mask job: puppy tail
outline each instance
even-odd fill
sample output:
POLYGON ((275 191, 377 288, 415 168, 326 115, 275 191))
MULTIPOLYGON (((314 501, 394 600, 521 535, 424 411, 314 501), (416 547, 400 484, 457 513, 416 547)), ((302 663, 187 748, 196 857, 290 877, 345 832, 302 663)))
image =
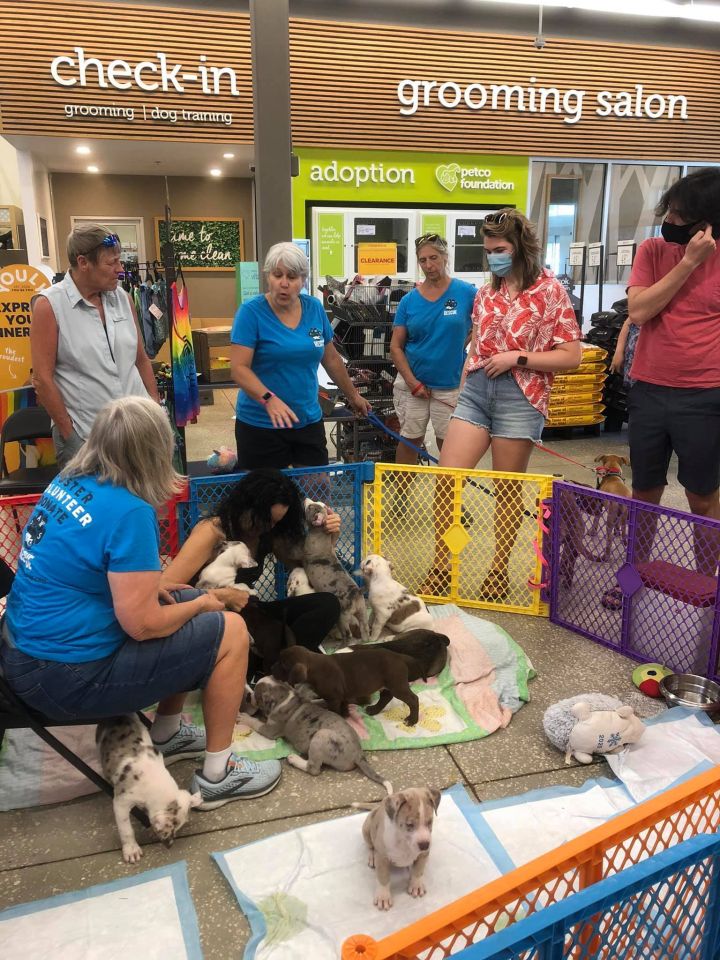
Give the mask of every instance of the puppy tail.
POLYGON ((366 803, 356 802, 351 803, 351 808, 359 810, 372 811, 376 808, 377 804, 366 803))
POLYGON ((382 785, 390 797, 393 793, 393 787, 390 781, 386 780, 372 768, 368 762, 363 757, 357 761, 357 766, 363 774, 373 781, 382 785))

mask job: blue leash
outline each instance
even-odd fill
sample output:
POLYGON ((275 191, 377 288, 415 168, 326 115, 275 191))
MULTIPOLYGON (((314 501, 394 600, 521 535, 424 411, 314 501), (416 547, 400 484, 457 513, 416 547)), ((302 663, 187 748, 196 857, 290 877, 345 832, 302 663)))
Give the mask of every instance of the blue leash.
MULTIPOLYGON (((391 429, 373 412, 369 411, 366 415, 368 421, 398 442, 403 444, 417 453, 421 459, 426 459, 429 463, 439 464, 439 460, 431 455, 426 449, 418 447, 391 429)), ((475 480, 468 478, 466 482, 470 485, 480 490, 494 499, 496 495, 494 492, 475 480)), ((529 511, 524 509, 522 514, 534 520, 538 519, 529 511)))

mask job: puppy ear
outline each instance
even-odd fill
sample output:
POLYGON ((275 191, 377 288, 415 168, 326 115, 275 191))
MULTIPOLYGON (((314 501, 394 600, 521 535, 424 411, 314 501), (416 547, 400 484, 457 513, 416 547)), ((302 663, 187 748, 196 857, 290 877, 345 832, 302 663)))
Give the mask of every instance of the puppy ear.
POLYGON ((622 456, 619 459, 620 464, 625 465, 629 465, 629 461, 626 457, 622 456))
POLYGON ((190 808, 195 808, 201 805, 203 801, 202 795, 200 791, 198 791, 190 795, 190 808))
POLYGON ((436 813, 438 809, 441 798, 441 792, 433 788, 427 788, 427 791, 436 813))
POLYGON ((386 798, 384 802, 384 808, 386 813, 391 820, 395 820, 398 815, 401 808, 406 801, 402 793, 398 793, 386 798))
POLYGON ((604 462, 605 458, 605 455, 598 455, 594 460, 595 464, 596 463, 604 462))
POLYGON ((287 680, 291 685, 307 682, 307 666, 302 663, 295 663, 289 673, 287 680))

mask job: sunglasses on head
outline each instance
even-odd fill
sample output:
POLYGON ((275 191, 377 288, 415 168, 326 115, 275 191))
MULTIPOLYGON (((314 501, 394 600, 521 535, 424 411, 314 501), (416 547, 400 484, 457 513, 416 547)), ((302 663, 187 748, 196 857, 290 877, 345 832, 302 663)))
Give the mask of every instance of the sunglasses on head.
POLYGON ((98 246, 110 247, 114 247, 116 245, 120 246, 120 239, 118 235, 114 233, 110 233, 101 242, 98 246))
POLYGON ((417 249, 428 243, 437 245, 443 247, 447 246, 445 239, 436 233, 426 233, 415 239, 415 245, 417 249))
POLYGON ((500 212, 498 213, 492 213, 487 215, 484 219, 483 223, 486 225, 499 225, 503 223, 508 217, 508 212, 500 212))

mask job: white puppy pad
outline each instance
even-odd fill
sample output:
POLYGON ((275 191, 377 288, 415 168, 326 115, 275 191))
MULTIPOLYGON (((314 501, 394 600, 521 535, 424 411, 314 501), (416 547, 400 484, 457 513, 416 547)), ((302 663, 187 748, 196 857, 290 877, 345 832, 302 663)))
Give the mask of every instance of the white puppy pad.
POLYGON ((125 879, 10 908, 0 912, 0 956, 5 960, 131 960, 136 957, 148 960, 201 960, 202 955, 195 911, 188 889, 185 861, 125 879))
POLYGON ((383 913, 374 906, 375 872, 367 866, 368 852, 362 837, 362 826, 367 812, 300 828, 223 853, 213 855, 231 885, 254 931, 245 951, 245 960, 297 960, 300 956, 316 960, 337 960, 344 940, 360 932, 381 939, 498 877, 500 872, 461 811, 470 804, 461 787, 443 794, 434 828, 431 850, 424 876, 428 892, 423 898, 413 899, 407 892, 408 870, 393 870, 391 886, 395 906, 383 913))
POLYGON ((606 755, 606 760, 615 774, 624 784, 636 802, 642 802, 660 791, 664 790, 703 766, 720 764, 720 731, 705 714, 694 712, 681 707, 676 707, 645 723, 647 728, 641 740, 618 754, 606 755))

